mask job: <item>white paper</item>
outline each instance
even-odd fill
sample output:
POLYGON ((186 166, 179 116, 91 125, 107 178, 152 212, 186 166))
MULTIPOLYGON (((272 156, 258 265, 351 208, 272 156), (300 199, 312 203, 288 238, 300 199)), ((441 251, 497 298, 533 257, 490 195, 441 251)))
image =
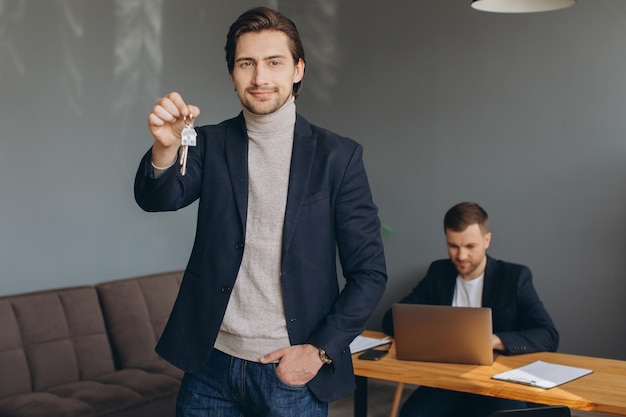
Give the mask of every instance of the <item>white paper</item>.
POLYGON ((389 337, 377 338, 367 337, 359 335, 351 342, 350 346, 350 350, 352 354, 372 348, 386 344, 390 343, 389 337))
POLYGON ((593 370, 537 361, 531 363, 531 364, 495 375, 492 378, 494 379, 534 386, 546 389, 552 388, 583 376, 593 372, 593 370))

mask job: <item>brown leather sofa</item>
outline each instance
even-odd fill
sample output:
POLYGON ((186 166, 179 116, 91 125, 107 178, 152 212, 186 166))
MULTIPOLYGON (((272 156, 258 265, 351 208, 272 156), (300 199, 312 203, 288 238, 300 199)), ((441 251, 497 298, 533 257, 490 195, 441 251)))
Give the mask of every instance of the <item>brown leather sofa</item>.
POLYGON ((155 353, 154 346, 165 325, 182 279, 182 270, 164 273, 111 281, 96 285, 64 288, 0 297, 0 417, 101 417, 173 417, 175 413, 175 400, 182 375, 181 371, 166 362, 155 353))

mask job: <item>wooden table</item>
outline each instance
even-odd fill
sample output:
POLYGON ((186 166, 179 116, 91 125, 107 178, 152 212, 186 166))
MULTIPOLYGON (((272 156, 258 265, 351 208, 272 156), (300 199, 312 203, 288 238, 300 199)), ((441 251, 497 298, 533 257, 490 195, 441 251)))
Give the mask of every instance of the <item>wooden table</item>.
MULTIPOLYGON (((357 390, 355 394, 355 417, 367 417, 367 378, 372 378, 415 385, 420 385, 550 405, 565 405, 573 409, 599 412, 626 416, 626 361, 606 359, 560 353, 544 352, 510 356, 499 355, 492 366, 465 365, 397 360, 393 344, 389 353, 379 361, 358 360, 358 353, 353 355, 354 369, 357 380, 357 390), (492 375, 526 365, 537 360, 552 363, 592 369, 594 373, 551 389, 544 389, 491 379, 492 375)), ((373 337, 385 337, 381 332, 365 331, 362 336, 373 337)))

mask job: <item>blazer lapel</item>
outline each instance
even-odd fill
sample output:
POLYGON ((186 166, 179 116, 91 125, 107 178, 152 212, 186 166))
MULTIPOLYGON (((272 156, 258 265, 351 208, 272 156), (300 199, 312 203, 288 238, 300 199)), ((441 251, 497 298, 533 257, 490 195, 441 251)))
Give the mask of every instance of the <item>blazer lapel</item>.
POLYGON ((451 260, 447 265, 448 269, 446 273, 442 278, 441 282, 440 301, 439 299, 440 304, 445 305, 452 305, 453 300, 455 291, 458 272, 455 267, 451 260))
POLYGON ((248 139, 245 124, 242 113, 240 113, 227 128, 225 134, 225 148, 226 158, 232 186, 237 207, 244 230, 246 225, 247 215, 248 193, 248 139))
POLYGON ((485 268, 484 277, 483 290, 483 294, 482 307, 489 307, 493 305, 493 300, 495 296, 497 283, 494 278, 496 264, 494 263, 492 258, 487 255, 487 263, 485 268))
POLYGON ((311 130, 310 124, 297 113, 294 135, 294 139, 291 162, 288 193, 286 207, 283 233, 282 254, 282 260, 288 251, 291 243, 304 197, 307 195, 309 180, 313 163, 316 145, 316 139, 311 130))

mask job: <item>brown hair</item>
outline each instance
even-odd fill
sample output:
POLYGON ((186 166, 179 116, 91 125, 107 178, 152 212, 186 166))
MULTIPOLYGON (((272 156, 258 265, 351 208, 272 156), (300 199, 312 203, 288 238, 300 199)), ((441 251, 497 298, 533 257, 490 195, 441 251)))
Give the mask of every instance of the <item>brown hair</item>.
POLYGON ((470 202, 463 202, 457 204, 448 210, 444 217, 444 231, 449 230, 457 232, 463 232, 469 225, 478 224, 481 231, 484 234, 488 233, 489 227, 488 214, 481 206, 476 203, 470 202))
MULTIPOLYGON (((258 7, 249 10, 240 15, 238 19, 230 26, 225 47, 227 66, 230 74, 234 68, 235 53, 238 39, 241 35, 251 32, 258 32, 266 30, 282 32, 286 34, 289 40, 289 47, 295 64, 301 59, 305 62, 304 48, 300 36, 294 23, 287 17, 279 12, 266 7, 258 7)), ((293 96, 297 97, 301 90, 302 86, 302 81, 293 84, 293 96)))

